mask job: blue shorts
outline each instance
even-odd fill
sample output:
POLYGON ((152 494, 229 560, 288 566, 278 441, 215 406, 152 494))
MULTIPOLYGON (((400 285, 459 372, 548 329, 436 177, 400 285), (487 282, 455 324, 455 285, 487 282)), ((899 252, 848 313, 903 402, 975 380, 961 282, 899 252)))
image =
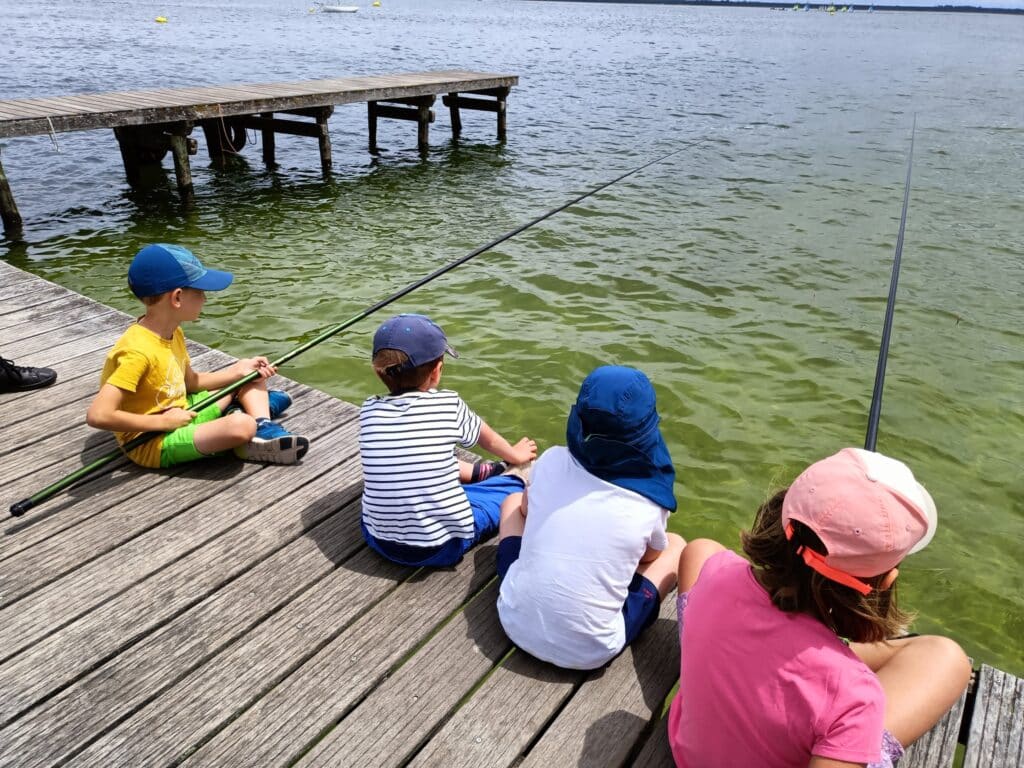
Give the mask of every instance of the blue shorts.
MULTIPOLYGON (((635 572, 628 588, 626 599, 622 607, 625 624, 626 645, 630 644, 649 626, 657 619, 661 601, 657 588, 650 580, 635 572)), ((518 536, 508 536, 499 542, 496 555, 498 580, 503 579, 512 564, 520 556, 522 538, 518 536)))
POLYGON ((387 559, 403 565, 416 566, 446 567, 457 564, 466 552, 482 540, 488 538, 498 531, 501 505, 510 494, 523 491, 524 483, 519 477, 506 475, 492 476, 484 481, 463 486, 471 507, 474 519, 474 534, 472 538, 453 538, 443 544, 431 547, 422 547, 376 538, 366 529, 365 522, 361 524, 363 535, 369 547, 387 559))

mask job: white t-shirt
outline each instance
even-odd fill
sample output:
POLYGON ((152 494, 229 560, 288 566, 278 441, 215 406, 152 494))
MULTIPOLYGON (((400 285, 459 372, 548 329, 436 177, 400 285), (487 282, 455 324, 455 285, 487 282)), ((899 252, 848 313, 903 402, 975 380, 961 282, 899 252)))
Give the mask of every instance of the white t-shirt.
POLYGON ((622 610, 632 577, 648 545, 658 550, 668 547, 665 529, 668 511, 640 495, 597 478, 581 467, 564 446, 549 448, 535 463, 528 491, 528 509, 520 556, 511 566, 501 584, 497 607, 502 625, 512 642, 532 655, 565 668, 588 669, 599 667, 619 653, 625 645, 625 626, 622 610))
POLYGON ((459 479, 458 460, 454 451, 456 444, 471 448, 479 438, 481 421, 453 390, 430 390, 367 398, 361 407, 359 443, 364 482, 362 501, 363 520, 369 532, 376 538, 414 546, 431 547, 443 544, 453 538, 472 538, 474 534, 473 513, 459 479))

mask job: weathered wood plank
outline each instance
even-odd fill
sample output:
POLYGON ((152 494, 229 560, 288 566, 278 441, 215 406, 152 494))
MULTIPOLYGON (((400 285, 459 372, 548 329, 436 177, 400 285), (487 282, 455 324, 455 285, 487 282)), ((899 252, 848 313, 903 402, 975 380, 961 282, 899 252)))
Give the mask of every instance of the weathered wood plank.
POLYGON ((678 675, 679 649, 675 594, 663 601, 658 620, 636 641, 606 667, 590 674, 571 700, 532 748, 522 766, 528 768, 569 765, 585 768, 608 768, 625 765, 654 718, 660 716, 665 700, 678 675))
POLYGON ((953 766, 967 695, 966 689, 948 713, 928 732, 906 749, 906 753, 899 763, 900 768, 949 768, 953 766))
POLYGON ((335 727, 297 764, 303 768, 332 768, 372 766, 379 768, 402 765, 442 722, 447 715, 484 675, 492 669, 512 647, 500 624, 495 607, 498 585, 495 580, 395 673, 391 675, 335 727))
POLYGON ((0 316, 0 329, 3 333, 4 343, 13 342, 82 322, 102 317, 116 316, 124 319, 125 315, 117 310, 98 304, 84 297, 64 298, 57 307, 44 304, 0 316))
POLYGON ((528 746, 580 684, 586 673, 560 669, 540 662, 519 651, 514 651, 475 693, 434 736, 410 764, 415 767, 434 766, 441 768, 500 768, 515 764, 528 746))
MULTIPOLYGON (((162 486, 131 497, 130 503, 141 511, 149 505, 165 508, 169 520, 102 556, 36 590, 26 597, 0 609, 0 660, 7 659, 61 626, 80 617, 117 593, 258 512, 261 506, 272 503, 301 485, 305 476, 291 467, 272 466, 243 462, 210 460, 201 467, 186 466, 193 474, 176 476, 174 497, 169 497, 162 486), (209 480, 220 473, 229 474, 232 484, 218 484, 209 480)), ((335 425, 353 407, 336 401, 327 401, 315 409, 300 412, 293 417, 295 428, 316 437, 335 425)), ((349 422, 342 429, 355 427, 349 422)))
MULTIPOLYGON (((187 767, 232 765, 264 768, 285 765, 309 748, 324 729, 334 723, 377 685, 388 671, 493 576, 494 546, 490 545, 475 549, 453 570, 421 570, 333 639, 319 653, 275 687, 182 764, 187 767)), ((194 695, 183 689, 181 699, 165 715, 173 729, 177 710, 188 705, 194 695)), ((383 567, 384 560, 375 558, 373 568, 383 567)))
POLYGON ((675 768, 675 764, 668 739, 667 716, 658 720, 655 724, 651 734, 645 743, 636 758, 631 764, 632 768, 675 768))
POLYGON ((983 664, 977 676, 975 701, 969 729, 963 764, 964 768, 1015 768, 1024 764, 1024 680, 983 664))
MULTIPOLYGON (((387 570, 353 579, 322 577, 331 573, 352 576, 350 571, 337 571, 330 558, 351 536, 325 522, 321 541, 301 536, 193 608, 49 700, 0 732, 3 753, 17 756, 19 768, 41 768, 65 759, 118 721, 139 711, 157 694, 168 692, 185 674, 200 685, 211 680, 211 673, 221 656, 231 658, 253 641, 245 635, 253 630, 266 644, 237 661, 231 677, 244 676, 258 688, 267 684, 266 669, 261 667, 261 655, 276 643, 292 650, 316 625, 332 627, 336 618, 354 615, 393 585, 395 572, 387 570), (336 589, 342 581, 348 589, 336 589)), ((130 758, 131 745, 125 745, 126 750, 97 761, 104 767, 154 765, 155 760, 130 758)), ((109 736, 73 762, 77 765, 95 764, 94 755, 117 736, 109 736)), ((217 678, 213 693, 220 693, 230 688, 231 678, 217 678)), ((148 747, 161 741, 157 733, 139 745, 148 747)), ((206 705, 224 706, 217 697, 206 705)))
POLYGON ((362 545, 357 511, 349 508, 339 516, 334 514, 357 500, 361 489, 360 467, 352 452, 351 435, 339 429, 319 441, 329 459, 317 465, 300 465, 294 469, 310 478, 293 493, 133 586, 57 632, 45 638, 0 667, 0 688, 6 692, 0 710, 0 726, 116 655, 123 648, 195 606, 269 556, 301 536, 326 551, 325 539, 330 538, 332 562, 348 556, 362 545), (333 515, 337 518, 325 529, 311 530, 333 515))
POLYGON ((393 76, 372 76, 349 78, 335 78, 305 82, 249 84, 76 95, 61 97, 0 101, 0 138, 106 127, 187 121, 370 101, 430 95, 447 92, 478 91, 516 85, 517 76, 463 71, 442 71, 393 76))

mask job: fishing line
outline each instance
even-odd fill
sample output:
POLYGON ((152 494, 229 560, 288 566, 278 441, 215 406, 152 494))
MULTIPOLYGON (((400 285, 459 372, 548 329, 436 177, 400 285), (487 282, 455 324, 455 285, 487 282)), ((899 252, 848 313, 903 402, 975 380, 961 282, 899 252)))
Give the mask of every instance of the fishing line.
MULTIPOLYGON (((318 345, 363 319, 529 228, 622 180, 685 150, 708 141, 708 136, 686 144, 620 175, 509 231, 367 308, 345 321, 329 328, 310 340, 270 363, 274 368, 279 367, 306 351, 318 345)), ((134 449, 165 433, 154 431, 141 434, 114 450, 30 496, 11 505, 10 514, 18 518, 37 505, 66 489, 134 449)), ((260 373, 253 371, 237 381, 193 404, 189 409, 198 412, 258 377, 260 373)))
POLYGON ((901 218, 891 276, 889 291, 877 364, 864 449, 870 451, 875 451, 885 373, 887 361, 897 287, 899 275, 910 189, 916 119, 916 112, 913 121, 910 147, 908 155, 905 187, 901 218))

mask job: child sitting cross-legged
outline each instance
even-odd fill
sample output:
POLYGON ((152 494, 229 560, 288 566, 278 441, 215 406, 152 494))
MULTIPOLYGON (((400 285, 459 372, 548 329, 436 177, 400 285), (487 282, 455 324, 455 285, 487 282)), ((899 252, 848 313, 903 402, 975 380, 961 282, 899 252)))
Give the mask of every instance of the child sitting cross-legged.
POLYGON ((675 585, 677 564, 685 541, 678 535, 665 532, 668 514, 675 510, 674 467, 660 431, 653 386, 640 370, 618 366, 596 368, 583 382, 567 423, 567 446, 547 449, 534 466, 527 490, 509 497, 502 510, 497 568, 501 583, 497 609, 506 634, 521 649, 538 658, 566 668, 594 669, 610 661, 657 619, 661 600, 675 585))
POLYGON ((536 457, 536 442, 525 437, 512 446, 468 407, 455 391, 439 389, 445 354, 457 357, 441 328, 424 315, 404 314, 389 319, 378 328, 373 339, 373 370, 389 390, 387 395, 372 396, 361 405, 359 443, 363 471, 362 530, 368 545, 382 556, 402 564, 416 566, 452 566, 473 546, 497 531, 502 501, 510 494, 523 490, 524 465, 536 457), (504 461, 468 463, 455 456, 456 445, 468 448, 478 444, 504 461))
POLYGON ((189 250, 177 244, 152 244, 138 251, 128 270, 129 287, 145 306, 145 314, 127 329, 107 355, 101 376, 101 386, 86 414, 89 426, 112 431, 121 446, 145 432, 166 432, 131 450, 127 455, 134 463, 151 468, 168 467, 231 450, 241 459, 290 465, 299 461, 309 448, 308 438, 290 433, 272 420, 292 402, 286 392, 267 390, 266 380, 277 371, 264 356, 240 360, 223 371, 201 372, 193 370, 180 324, 197 320, 206 301, 206 292, 226 289, 234 279, 231 273, 205 268, 189 250), (255 370, 260 376, 239 389, 235 396, 227 395, 197 411, 192 406, 209 397, 210 391, 227 387, 255 370))

